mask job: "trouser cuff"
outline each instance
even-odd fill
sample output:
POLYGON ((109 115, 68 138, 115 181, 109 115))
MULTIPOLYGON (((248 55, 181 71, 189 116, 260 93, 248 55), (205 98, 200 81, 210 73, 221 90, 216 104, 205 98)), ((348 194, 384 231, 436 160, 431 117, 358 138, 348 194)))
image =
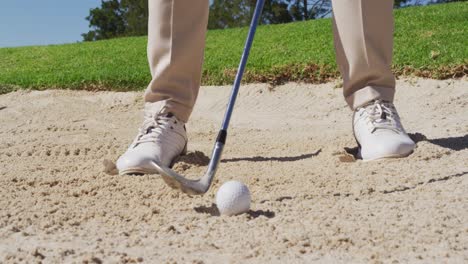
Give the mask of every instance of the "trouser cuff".
POLYGON ((355 110, 355 109, 377 99, 393 102, 395 92, 395 88, 371 86, 367 86, 363 88, 344 98, 351 109, 355 110))
POLYGON ((161 100, 163 101, 151 102, 145 102, 145 108, 151 112, 164 114, 171 113, 175 115, 179 120, 185 123, 187 123, 189 118, 192 111, 192 109, 187 108, 187 107, 169 100, 161 100))

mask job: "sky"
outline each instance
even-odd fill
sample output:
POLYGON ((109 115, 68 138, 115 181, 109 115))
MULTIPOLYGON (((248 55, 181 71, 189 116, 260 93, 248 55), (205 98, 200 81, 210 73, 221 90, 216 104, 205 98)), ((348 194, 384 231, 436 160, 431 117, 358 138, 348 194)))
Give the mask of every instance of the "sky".
POLYGON ((81 34, 89 31, 88 26, 88 22, 85 18, 89 15, 89 9, 100 6, 101 0, 0 0, 0 47, 8 47, 55 44, 72 43, 82 40, 81 34))

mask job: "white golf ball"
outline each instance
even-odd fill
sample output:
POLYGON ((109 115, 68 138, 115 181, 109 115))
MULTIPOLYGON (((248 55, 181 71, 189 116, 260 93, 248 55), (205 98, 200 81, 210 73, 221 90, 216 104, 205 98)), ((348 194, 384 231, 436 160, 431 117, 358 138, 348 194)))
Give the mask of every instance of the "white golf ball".
POLYGON ((218 191, 216 195, 216 203, 220 214, 225 215, 235 215, 243 213, 248 211, 250 207, 251 198, 249 190, 247 186, 241 182, 237 181, 228 181, 221 186, 218 191))

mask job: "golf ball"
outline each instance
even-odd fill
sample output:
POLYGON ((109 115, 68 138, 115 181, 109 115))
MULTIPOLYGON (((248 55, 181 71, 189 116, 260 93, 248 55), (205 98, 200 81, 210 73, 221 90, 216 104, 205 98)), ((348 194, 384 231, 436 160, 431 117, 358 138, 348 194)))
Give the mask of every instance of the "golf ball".
POLYGON ((247 186, 241 182, 237 181, 228 181, 221 186, 218 191, 216 195, 216 203, 220 214, 225 215, 235 215, 243 213, 248 211, 250 207, 251 198, 249 190, 247 186))

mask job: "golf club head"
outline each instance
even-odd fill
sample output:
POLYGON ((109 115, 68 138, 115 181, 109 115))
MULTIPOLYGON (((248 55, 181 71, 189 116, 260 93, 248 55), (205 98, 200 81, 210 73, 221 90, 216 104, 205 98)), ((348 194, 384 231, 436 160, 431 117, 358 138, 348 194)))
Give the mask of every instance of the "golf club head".
POLYGON ((153 162, 153 165, 160 174, 167 185, 174 189, 178 189, 187 194, 192 195, 202 195, 207 192, 210 186, 210 183, 207 184, 204 180, 206 175, 199 180, 191 180, 186 178, 167 167, 159 165, 153 162))
MULTIPOLYGON (((221 158, 224 145, 222 142, 217 141, 213 150, 212 155, 210 161, 208 165, 207 171, 200 179, 196 180, 192 180, 188 179, 169 168, 169 167, 160 165, 155 162, 152 162, 153 167, 158 171, 167 185, 174 189, 178 189, 187 194, 194 195, 202 195, 206 193, 209 189, 216 173, 221 158)), ((226 133, 221 133, 224 135, 226 133)), ((226 139, 224 136, 222 138, 226 139)))

